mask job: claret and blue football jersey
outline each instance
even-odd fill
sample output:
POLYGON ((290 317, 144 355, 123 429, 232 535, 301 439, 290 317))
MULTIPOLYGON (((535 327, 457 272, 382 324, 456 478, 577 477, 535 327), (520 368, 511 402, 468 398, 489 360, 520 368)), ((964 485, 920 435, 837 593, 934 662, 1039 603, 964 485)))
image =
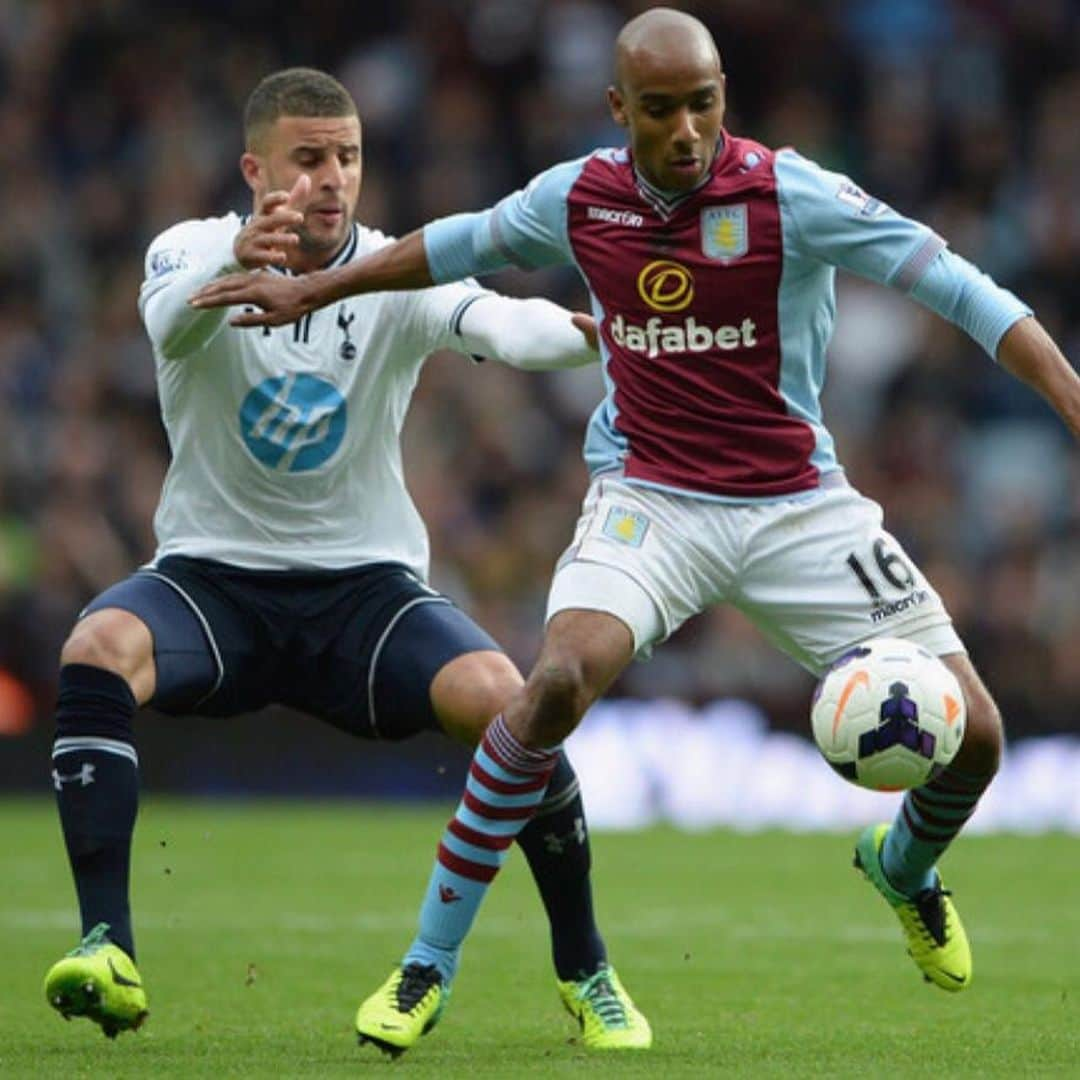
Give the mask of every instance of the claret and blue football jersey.
POLYGON ((489 210, 442 219, 426 227, 423 238, 433 278, 443 283, 511 264, 527 269, 559 263, 575 264, 588 285, 600 330, 606 394, 590 420, 584 452, 592 474, 618 469, 628 481, 716 499, 741 501, 783 497, 817 487, 823 475, 839 469, 832 439, 822 421, 820 399, 835 311, 835 271, 837 266, 905 292, 970 332, 992 356, 1004 331, 1031 310, 945 246, 943 238, 862 191, 846 177, 823 169, 789 149, 778 151, 726 134, 710 171, 696 190, 673 196, 657 190, 638 173, 628 150, 610 148, 551 168, 489 210))

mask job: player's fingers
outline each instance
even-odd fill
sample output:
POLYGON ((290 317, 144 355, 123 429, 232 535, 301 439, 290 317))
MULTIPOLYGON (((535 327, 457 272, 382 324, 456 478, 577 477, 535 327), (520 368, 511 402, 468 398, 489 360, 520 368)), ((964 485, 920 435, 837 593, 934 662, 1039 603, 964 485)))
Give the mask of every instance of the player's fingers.
POLYGON ((294 184, 287 197, 287 205, 294 209, 305 203, 310 193, 311 180, 307 173, 301 173, 294 184))
POLYGON ((249 269, 258 269, 266 267, 284 265, 288 260, 288 252, 280 248, 271 247, 264 250, 250 252, 246 258, 246 264, 249 269))
POLYGON ((260 245, 266 246, 267 245, 289 247, 299 244, 300 238, 298 234, 285 228, 279 228, 274 231, 261 234, 258 241, 260 245))
POLYGON ((273 325, 273 314, 259 310, 241 312, 229 318, 229 324, 235 327, 253 327, 273 325))
POLYGON ((195 292, 189 299, 189 305, 196 307, 209 307, 224 306, 235 302, 253 286, 249 274, 232 274, 207 284, 195 292))
POLYGON ((242 248, 244 265, 250 269, 249 263, 263 257, 270 251, 277 251, 286 252, 297 245, 300 239, 295 233, 282 232, 261 235, 251 238, 242 248))
POLYGON ((258 220, 258 225, 261 232, 287 229, 301 225, 303 221, 303 213, 284 206, 277 209, 272 213, 265 215, 258 220))
POLYGON ((289 197, 289 192, 282 190, 274 190, 264 196, 259 206, 259 215, 266 215, 271 214, 277 208, 286 204, 289 197))
POLYGON ((574 326, 582 332, 591 348, 597 351, 599 343, 598 331, 595 319, 591 316, 583 313, 572 313, 571 320, 574 326))

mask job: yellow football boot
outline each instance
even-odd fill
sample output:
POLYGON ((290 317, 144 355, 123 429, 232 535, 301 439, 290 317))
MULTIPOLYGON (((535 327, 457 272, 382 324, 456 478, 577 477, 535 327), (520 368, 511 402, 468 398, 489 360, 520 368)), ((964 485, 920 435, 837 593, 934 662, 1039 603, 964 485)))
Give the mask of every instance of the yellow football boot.
POLYGON ((394 1058, 412 1046, 438 1022, 449 997, 449 988, 443 986, 442 978, 435 966, 411 963, 395 970, 382 986, 359 1007, 355 1022, 359 1044, 370 1042, 394 1058))
POLYGON ((883 824, 867 827, 859 837, 855 851, 855 865, 877 889, 895 911, 905 933, 908 953, 923 973, 924 979, 950 992, 958 992, 966 988, 972 980, 972 959, 968 939, 957 912, 939 877, 936 885, 910 897, 899 892, 888 882, 881 864, 881 852, 889 827, 883 824))
POLYGON ((557 981, 558 989, 565 1008, 578 1022, 581 1028, 583 1044, 590 1050, 648 1049, 652 1043, 652 1032, 648 1021, 638 1009, 621 983, 614 969, 605 963, 591 976, 583 980, 557 981))
POLYGON ((138 1029, 148 1016, 147 1000, 138 971, 130 957, 108 939, 108 924, 100 923, 85 936, 79 946, 51 967, 45 977, 44 988, 47 1001, 66 1020, 74 1016, 84 1016, 100 1026, 106 1037, 113 1038, 121 1031, 138 1029))

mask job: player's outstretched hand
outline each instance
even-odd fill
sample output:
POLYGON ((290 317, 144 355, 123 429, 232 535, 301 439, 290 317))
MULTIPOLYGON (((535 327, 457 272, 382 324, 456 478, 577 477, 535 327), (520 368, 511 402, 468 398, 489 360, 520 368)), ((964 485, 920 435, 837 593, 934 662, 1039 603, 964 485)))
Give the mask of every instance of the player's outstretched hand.
POLYGON ((251 219, 237 234, 233 246, 236 261, 247 270, 285 265, 289 252, 299 243, 299 236, 295 230, 303 221, 302 207, 310 192, 310 178, 302 173, 290 191, 271 191, 263 197, 251 219))
MULTIPOLYGON (((241 312, 230 319, 231 325, 241 327, 282 325, 296 320, 316 305, 304 302, 307 291, 298 279, 260 273, 238 273, 221 277, 200 289, 188 300, 191 306, 202 309, 240 305, 254 305, 262 310, 241 312)), ((251 220, 240 230, 234 242, 234 253, 238 262, 249 271, 285 264, 290 250, 300 241, 294 229, 303 222, 302 206, 310 194, 310 178, 302 173, 290 191, 273 191, 264 196, 251 220)))
POLYGON ((191 306, 200 309, 246 305, 253 305, 261 310, 245 311, 229 318, 230 325, 241 327, 278 326, 294 322, 317 306, 308 299, 309 290, 303 276, 289 277, 267 273, 236 273, 215 280, 197 291, 188 301, 191 306))
POLYGON ((580 330, 585 337, 590 347, 594 350, 598 350, 598 329, 594 318, 588 314, 582 313, 572 313, 571 321, 576 328, 580 330))

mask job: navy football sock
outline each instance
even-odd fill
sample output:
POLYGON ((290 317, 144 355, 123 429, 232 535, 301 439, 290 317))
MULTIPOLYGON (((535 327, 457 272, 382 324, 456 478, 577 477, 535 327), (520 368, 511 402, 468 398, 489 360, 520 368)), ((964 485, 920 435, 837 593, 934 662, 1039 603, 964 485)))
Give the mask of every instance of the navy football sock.
POLYGON ((517 839, 528 861, 549 918, 554 965, 561 980, 580 979, 592 974, 607 960, 605 946, 595 921, 590 875, 591 853, 578 779, 565 753, 560 753, 542 802, 517 839))
POLYGON ((83 935, 100 922, 108 923, 110 939, 135 958, 128 892, 131 839, 137 811, 138 763, 133 743, 133 718, 137 704, 125 679, 115 674, 89 665, 68 664, 60 670, 52 776, 62 828, 79 900, 83 935))

